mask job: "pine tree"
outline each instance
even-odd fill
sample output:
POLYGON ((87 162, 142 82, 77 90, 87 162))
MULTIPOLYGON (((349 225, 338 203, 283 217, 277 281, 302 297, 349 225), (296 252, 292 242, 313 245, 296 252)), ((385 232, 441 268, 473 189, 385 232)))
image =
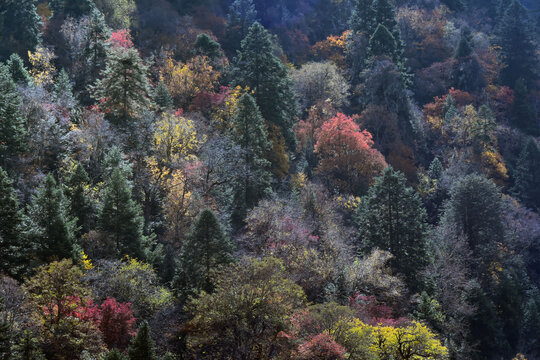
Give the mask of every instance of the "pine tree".
POLYGON ((536 142, 531 137, 523 147, 521 152, 515 169, 514 176, 515 183, 512 192, 528 207, 538 209, 540 208, 540 150, 536 142))
POLYGON ((399 38, 399 29, 397 24, 394 6, 391 4, 389 0, 373 0, 373 7, 375 14, 375 20, 377 25, 383 25, 391 32, 393 36, 397 39, 399 38))
POLYGON ((55 85, 54 90, 54 95, 56 100, 59 105, 67 109, 71 109, 75 107, 76 103, 75 98, 73 94, 73 87, 70 79, 66 71, 63 68, 58 75, 55 85))
POLYGON ((159 268, 159 274, 164 284, 165 283, 170 283, 173 279, 177 270, 177 262, 176 262, 174 249, 169 245, 165 249, 165 253, 163 261, 159 268))
POLYGON ((103 206, 99 215, 99 226, 101 230, 109 234, 114 240, 116 247, 116 254, 120 256, 127 255, 139 258, 143 257, 142 247, 143 235, 143 219, 139 205, 132 199, 132 190, 131 186, 123 173, 119 168, 115 168, 106 182, 106 185, 103 206))
POLYGON ((95 8, 94 0, 49 0, 49 8, 53 13, 53 17, 63 19, 69 17, 79 18, 85 15, 89 15, 95 8))
POLYGON ((501 79, 505 85, 512 86, 521 78, 525 79, 529 84, 533 84, 537 77, 538 63, 536 57, 536 51, 533 38, 533 32, 529 25, 529 18, 526 10, 518 0, 511 0, 503 16, 498 32, 498 44, 501 48, 500 54, 504 67, 501 72, 501 79))
POLYGON ((38 255, 42 261, 50 261, 53 259, 59 259, 70 258, 77 259, 79 254, 79 249, 77 245, 75 235, 77 230, 76 223, 77 219, 70 216, 68 211, 69 205, 63 193, 62 188, 58 186, 52 174, 48 174, 38 188, 37 193, 33 198, 32 205, 30 209, 30 215, 32 222, 32 231, 39 248, 38 255))
POLYGON ((30 76, 27 70, 24 65, 22 58, 17 54, 13 53, 9 58, 6 63, 7 66, 14 82, 19 85, 28 85, 32 81, 30 76))
POLYGON ((12 182, 7 173, 0 167, 0 273, 5 272, 11 276, 18 277, 23 274, 28 261, 29 252, 30 248, 25 248, 25 239, 22 237, 24 232, 23 227, 24 216, 19 207, 19 203, 12 186, 12 182))
POLYGON ((103 101, 102 106, 105 111, 117 125, 125 125, 130 118, 138 116, 142 111, 147 109, 151 104, 151 91, 147 75, 147 67, 140 58, 137 49, 129 48, 131 49, 118 49, 111 52, 107 62, 105 70, 102 73, 102 79, 97 80, 95 85, 92 87, 94 99, 103 101))
POLYGON ((277 126, 285 139, 288 147, 294 150, 296 141, 292 127, 297 114, 296 103, 287 69, 274 53, 274 45, 270 34, 262 25, 256 23, 250 27, 248 35, 242 42, 242 48, 235 60, 235 66, 233 73, 235 84, 244 87, 249 87, 254 93, 254 97, 262 115, 265 120, 277 126))
POLYGON ((369 52, 370 56, 378 56, 385 55, 397 61, 396 47, 396 43, 394 37, 387 28, 383 24, 379 24, 370 39, 369 46, 369 52))
POLYGON ((351 31, 358 33, 358 32, 363 33, 369 37, 374 33, 377 27, 375 16, 375 11, 373 7, 373 0, 356 0, 353 12, 349 23, 351 31))
POLYGON ((137 333, 130 346, 128 350, 129 360, 157 360, 155 353, 154 342, 151 336, 150 332, 150 328, 147 322, 143 321, 139 327, 137 333))
POLYGON ((223 55, 220 44, 213 39, 206 33, 203 33, 198 35, 194 44, 194 50, 197 55, 201 55, 206 56, 211 59, 222 57, 223 55))
POLYGON ((394 257, 391 261, 393 268, 404 275, 410 287, 417 290, 419 285, 417 276, 426 263, 426 245, 427 217, 426 212, 417 193, 411 188, 406 186, 406 178, 401 172, 393 170, 392 167, 387 167, 381 176, 375 179, 375 183, 369 190, 357 211, 356 222, 359 232, 360 247, 369 252, 375 248, 389 251, 394 257))
POLYGON ((21 56, 26 55, 27 51, 33 50, 40 40, 40 34, 41 19, 36 10, 35 0, 4 0, 0 2, 0 61, 7 59, 11 54, 15 53, 21 56))
POLYGON ((241 177, 236 181, 235 188, 233 222, 237 225, 241 224, 246 214, 248 209, 255 205, 262 196, 269 185, 271 176, 268 170, 270 164, 263 156, 266 151, 270 149, 270 145, 264 121, 252 95, 244 94, 239 98, 237 111, 232 123, 232 135, 233 139, 243 150, 244 161, 246 168, 241 177))
POLYGON ((257 12, 253 3, 253 0, 235 0, 229 8, 227 26, 226 25, 225 43, 228 53, 234 55, 240 48, 240 42, 248 35, 248 30, 256 20, 257 16, 257 12))
POLYGON ((88 30, 85 41, 85 46, 83 50, 83 55, 87 63, 86 76, 86 81, 91 81, 97 78, 102 70, 104 70, 106 62, 107 56, 108 40, 110 36, 110 31, 107 26, 103 15, 99 10, 94 9, 91 14, 88 30))
POLYGON ((540 132, 538 121, 535 112, 530 103, 529 98, 529 93, 525 82, 521 77, 516 83, 514 89, 514 100, 511 111, 511 119, 513 124, 517 127, 534 135, 540 132))
POLYGON ((173 99, 165 83, 161 79, 155 88, 154 101, 161 112, 171 109, 173 105, 173 99))
POLYGON ((25 149, 25 139, 26 133, 24 127, 24 120, 20 110, 22 102, 8 68, 4 65, 0 64, 0 165, 5 167, 12 156, 25 149))
POLYGON ((180 270, 175 281, 175 285, 184 299, 200 290, 211 292, 214 288, 211 280, 212 272, 220 266, 231 262, 233 249, 231 244, 225 235, 219 221, 213 211, 206 209, 200 213, 198 218, 194 224, 188 237, 183 245, 180 260, 180 270))
POLYGON ((87 173, 82 164, 78 163, 70 175, 66 180, 67 189, 66 190, 66 194, 69 200, 71 213, 77 218, 77 224, 79 229, 78 234, 79 235, 85 234, 93 228, 95 214, 95 210, 91 200, 88 195, 88 189, 90 185, 90 180, 87 173))
POLYGON ((436 157, 436 159, 435 157, 431 163, 430 162, 429 171, 428 169, 430 179, 435 180, 439 180, 441 177, 444 170, 443 166, 440 160, 436 157))

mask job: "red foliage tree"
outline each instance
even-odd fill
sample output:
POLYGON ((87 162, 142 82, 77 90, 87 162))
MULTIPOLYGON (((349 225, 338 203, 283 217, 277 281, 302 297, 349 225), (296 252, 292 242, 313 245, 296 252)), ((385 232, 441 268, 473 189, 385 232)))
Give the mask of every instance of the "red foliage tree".
POLYGON ((345 352, 345 348, 335 342, 330 334, 322 333, 313 337, 309 340, 299 345, 296 359, 301 360, 333 360, 344 359, 345 352))
POLYGON ((109 348, 116 348, 123 350, 127 347, 132 337, 136 334, 136 330, 135 326, 136 320, 133 314, 130 303, 120 303, 116 301, 116 299, 109 297, 101 304, 98 315, 95 319, 96 325, 102 332, 104 341, 109 348))
POLYGON ((382 154, 377 150, 373 148, 372 134, 365 130, 361 130, 351 117, 339 113, 334 117, 324 123, 317 135, 317 141, 315 145, 315 151, 321 160, 316 171, 325 178, 329 186, 343 192, 354 194, 360 194, 366 191, 374 176, 378 175, 387 165, 382 154))
POLYGON ((128 49, 133 47, 134 45, 132 41, 131 35, 128 29, 123 29, 113 32, 112 32, 111 36, 109 39, 109 41, 113 47, 118 47, 116 48, 122 47, 128 49))

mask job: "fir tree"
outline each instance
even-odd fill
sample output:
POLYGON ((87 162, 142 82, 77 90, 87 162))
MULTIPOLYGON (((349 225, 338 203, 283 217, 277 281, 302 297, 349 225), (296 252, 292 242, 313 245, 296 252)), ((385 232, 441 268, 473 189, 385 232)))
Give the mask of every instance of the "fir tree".
POLYGON ((72 109, 76 105, 76 101, 73 94, 73 87, 70 79, 66 71, 62 69, 59 74, 55 83, 54 92, 55 98, 58 104, 63 107, 67 109, 72 109))
POLYGON ((531 138, 523 147, 518 160, 514 173, 515 184, 514 182, 513 192, 527 207, 539 209, 540 207, 540 150, 535 141, 531 138))
POLYGON ((88 232, 93 228, 95 214, 95 210, 92 202, 88 194, 88 189, 90 185, 90 180, 87 173, 82 164, 77 163, 73 171, 67 179, 66 182, 67 187, 66 194, 69 200, 71 213, 77 218, 78 232, 79 236, 88 232))
POLYGON ((0 2, 0 61, 7 59, 13 52, 23 57, 29 50, 33 50, 40 40, 40 34, 41 19, 36 10, 35 0, 4 0, 0 2))
POLYGON ((22 59, 19 55, 14 53, 9 58, 6 63, 7 66, 14 82, 19 85, 27 85, 32 82, 30 75, 25 67, 22 59))
POLYGON ((79 254, 79 249, 76 243, 76 233, 77 229, 76 225, 77 219, 69 216, 69 205, 60 186, 59 187, 51 173, 43 181, 38 189, 37 194, 33 198, 30 214, 33 226, 32 231, 39 249, 39 257, 44 261, 50 261, 53 259, 59 259, 70 258, 77 259, 79 254))
POLYGON ((147 322, 143 321, 139 327, 137 333, 130 346, 128 350, 129 360, 157 360, 155 353, 154 342, 151 337, 150 328, 147 322))
POLYGON ((428 172, 430 179, 435 180, 439 180, 441 177, 444 170, 443 166, 439 159, 436 156, 430 164, 428 172))
POLYGON ((12 156, 25 149, 25 139, 26 133, 24 127, 24 120, 20 110, 22 102, 8 68, 4 65, 0 64, 0 165, 5 167, 12 156))
POLYGON ((456 49, 454 56, 457 59, 469 56, 474 52, 473 48, 471 44, 471 34, 469 28, 464 28, 461 33, 460 40, 456 49))
POLYGON ((203 33, 198 35, 194 44, 194 50, 197 55, 201 55, 206 56, 211 59, 222 57, 223 55, 220 44, 213 39, 206 33, 203 33))
POLYGON ((122 256, 127 254, 133 257, 142 258, 143 256, 142 248, 143 234, 143 219, 139 205, 132 199, 132 190, 131 186, 123 173, 119 168, 115 168, 106 182, 106 185, 103 206, 99 215, 99 226, 101 230, 109 234, 115 242, 117 255, 122 256))
POLYGON ((264 121, 258 108, 252 96, 248 94, 243 94, 239 100, 236 114, 233 120, 232 129, 232 135, 235 142, 242 147, 243 151, 244 160, 246 168, 243 172, 242 176, 236 182, 235 187, 233 221, 236 225, 240 225, 246 214, 248 209, 255 205, 262 196, 270 183, 269 163, 263 156, 264 152, 270 149, 270 145, 264 121))
POLYGON ((0 167, 0 272, 5 272, 11 276, 18 277, 23 274, 28 261, 29 249, 24 247, 23 228, 23 224, 24 216, 19 207, 19 203, 12 186, 12 182, 7 173, 0 167))
POLYGON ((526 79, 529 84, 533 84, 537 76, 538 64, 536 57, 536 50, 532 36, 533 32, 528 25, 529 19, 526 9, 521 4, 518 0, 511 0, 502 18, 500 26, 498 30, 498 44, 501 48, 500 54, 504 67, 501 72, 501 79, 503 83, 509 86, 513 86, 519 78, 526 79))
POLYGON ((511 111, 511 119, 513 124, 517 127, 534 135, 539 133, 540 129, 539 128, 538 119, 533 108, 532 107, 529 100, 529 93, 524 80, 520 78, 516 83, 514 89, 514 100, 511 111))
POLYGON ((389 251, 394 257, 391 261, 394 269, 403 274, 412 289, 418 289, 419 284, 417 275, 423 268, 426 263, 426 232, 427 228, 426 217, 426 212, 417 193, 411 188, 406 186, 406 178, 401 172, 393 170, 392 167, 387 167, 381 176, 375 179, 375 183, 369 190, 367 195, 363 199, 357 211, 356 222, 359 232, 360 247, 369 252, 375 248, 389 251))
POLYGON ((296 103, 287 69, 274 53, 274 45, 270 34, 261 24, 255 23, 250 29, 248 34, 242 42, 242 48, 235 60, 235 67, 233 73, 235 84, 244 87, 249 87, 254 93, 254 97, 264 119, 277 126, 285 139, 288 147, 294 150, 296 141, 292 127, 297 114, 296 103))
POLYGON ((170 283, 173 279, 177 270, 177 262, 176 262, 174 249, 169 245, 165 249, 165 253, 163 261, 159 269, 159 274, 161 278, 164 283, 170 283))
POLYGON ((370 56, 378 56, 385 55, 391 58, 396 61, 396 43, 394 37, 387 28, 383 24, 379 24, 370 39, 369 46, 369 52, 370 56))
POLYGON ((104 110, 117 125, 121 125, 126 124, 129 119, 137 116, 151 105, 150 97, 151 91, 147 75, 147 67, 140 58, 137 49, 129 48, 131 49, 120 49, 112 51, 109 58, 105 69, 102 73, 102 79, 99 79, 92 88, 93 92, 93 97, 97 100, 103 101, 102 105, 104 110))
POLYGON ((110 36, 110 31, 107 26, 103 15, 99 10, 94 9, 91 14, 85 41, 85 46, 83 50, 83 55, 87 64, 86 73, 86 80, 91 81, 99 76, 100 73, 105 67, 107 56, 108 42, 107 42, 110 36))
POLYGON ((183 245, 180 260, 180 270, 176 280, 175 285, 184 299, 200 290, 211 292, 214 288, 211 280, 212 272, 220 266, 231 262, 233 249, 232 245, 226 237, 220 224, 215 214, 210 209, 205 209, 200 214, 193 226, 190 234, 183 245))
POLYGON ((377 27, 375 16, 375 11, 373 7, 373 0, 356 0, 353 12, 349 23, 351 31, 358 33, 358 32, 366 34, 369 37, 374 33, 377 27))
POLYGON ((154 101, 161 112, 171 109, 173 105, 173 99, 165 83, 161 79, 157 85, 155 89, 154 97, 154 101))
POLYGON ((70 17, 78 18, 91 13, 95 9, 95 5, 93 0, 49 0, 49 8, 53 13, 53 17, 62 19, 70 17))
POLYGON ((248 30, 256 20, 257 16, 257 12, 253 3, 253 0, 235 0, 229 8, 227 25, 226 27, 225 42, 226 48, 230 54, 234 55, 240 48, 240 42, 248 35, 248 30))

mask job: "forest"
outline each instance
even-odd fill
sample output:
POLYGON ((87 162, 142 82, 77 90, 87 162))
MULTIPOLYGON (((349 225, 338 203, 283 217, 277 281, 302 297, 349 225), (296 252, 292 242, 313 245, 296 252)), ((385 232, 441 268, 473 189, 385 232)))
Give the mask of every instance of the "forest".
POLYGON ((540 360, 540 0, 0 0, 0 360, 540 360))

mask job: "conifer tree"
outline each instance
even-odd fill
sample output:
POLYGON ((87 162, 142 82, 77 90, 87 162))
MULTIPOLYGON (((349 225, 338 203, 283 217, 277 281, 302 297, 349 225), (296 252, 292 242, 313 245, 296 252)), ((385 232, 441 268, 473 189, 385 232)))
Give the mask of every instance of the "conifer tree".
POLYGON ((521 77, 516 83, 514 89, 514 100, 511 111, 511 119, 513 124, 517 127, 534 135, 539 133, 540 131, 537 117, 534 110, 531 105, 529 99, 529 93, 525 82, 521 77))
POLYGON ((27 70, 24 65, 22 58, 17 54, 13 53, 9 58, 6 63, 7 66, 14 82, 19 85, 26 85, 31 82, 31 78, 27 70))
POLYGON ((0 63, 0 165, 5 167, 12 156, 25 149, 25 137, 26 133, 24 127, 24 120, 20 110, 22 102, 8 68, 4 65, 0 63))
POLYGON ((223 55, 221 48, 221 45, 213 39, 206 33, 203 33, 198 35, 194 44, 194 50, 197 55, 201 55, 206 56, 211 59, 222 57, 223 55))
POLYGON ((128 354, 129 360, 157 360, 154 343, 150 333, 150 328, 147 322, 143 321, 139 327, 137 333, 130 346, 128 350, 128 354))
POLYGON ((249 87, 254 93, 254 97, 262 115, 265 120, 277 126, 286 141, 286 145, 291 149, 295 148, 296 139, 292 127, 297 114, 296 103, 291 81, 286 67, 274 53, 274 45, 270 34, 261 24, 255 23, 250 28, 247 36, 242 42, 242 48, 235 60, 235 66, 233 73, 235 84, 244 87, 249 87))
POLYGON ((99 225, 100 229, 110 235, 115 243, 117 255, 122 256, 127 254, 133 257, 142 258, 143 254, 141 246, 143 241, 143 220, 140 207, 132 198, 132 189, 130 184, 123 173, 119 168, 115 168, 106 182, 105 194, 102 208, 99 215, 99 225))
POLYGON ((525 79, 529 84, 533 84, 537 77, 538 65, 533 37, 533 31, 529 25, 529 18, 526 10, 518 0, 511 0, 511 2, 507 7, 501 21, 498 31, 498 44, 501 48, 500 53, 504 67, 501 72, 501 79, 505 85, 513 86, 519 78, 525 79))
POLYGON ((83 55, 87 64, 86 75, 86 79, 90 81, 97 78, 101 72, 105 67, 107 56, 108 40, 110 36, 110 31, 107 26, 103 15, 99 10, 94 9, 91 14, 85 44, 83 51, 83 55))
POLYGON ((105 355, 104 360, 126 360, 126 358, 118 349, 114 349, 110 351, 105 355))
POLYGON ((426 263, 426 245, 427 217, 426 212, 417 193, 411 187, 407 187, 405 176, 391 167, 387 167, 381 176, 375 179, 375 183, 369 190, 367 195, 363 198, 360 206, 357 211, 356 222, 359 233, 360 248, 368 251, 377 248, 390 252, 394 257, 391 262, 394 269, 403 274, 411 288, 418 289, 418 282, 417 275, 422 269, 426 263))
POLYGON ((160 80, 157 85, 155 89, 154 97, 154 101, 161 112, 171 109, 173 105, 173 99, 168 88, 164 82, 160 80))
POLYGON ((41 350, 39 341, 36 337, 32 332, 32 331, 27 329, 23 331, 19 342, 14 347, 14 352, 12 355, 12 360, 45 360, 45 357, 41 350))
POLYGON ((184 299, 200 290, 211 292, 214 288, 211 280, 212 272, 220 266, 231 262, 233 249, 231 244, 225 235, 219 221, 213 211, 206 209, 200 213, 198 218, 194 224, 188 237, 183 245, 180 260, 180 270, 175 281, 175 286, 184 299))
POLYGON ((514 182, 513 193, 528 207, 537 209, 540 208, 540 150, 536 142, 531 138, 525 144, 521 152, 515 169, 514 176, 515 184, 514 182))
POLYGON ((263 156, 265 152, 270 149, 270 145, 264 121, 257 105, 251 95, 247 94, 243 94, 238 101, 238 106, 236 114, 233 120, 232 131, 233 140, 243 149, 244 160, 246 168, 242 173, 241 177, 236 181, 234 202, 233 221, 236 225, 240 224, 244 218, 248 209, 255 205, 264 193, 265 189, 269 186, 270 182, 269 163, 263 156))
MULTIPOLYGON (((13 336, 11 324, 9 322, 4 316, 0 316, 0 355, 0 360, 11 360, 13 340, 13 336)), ((1 315, 4 309, 4 298, 0 294, 0 315, 1 315)))
POLYGON ((466 2, 465 4, 464 0, 442 0, 442 3, 447 6, 450 10, 459 12, 465 10, 466 6, 466 2))
POLYGON ((82 164, 77 163, 73 171, 67 179, 65 184, 67 185, 66 194, 69 200, 71 213, 77 218, 77 224, 79 229, 78 234, 80 235, 86 233, 93 228, 95 210, 91 200, 88 195, 88 189, 90 185, 90 180, 87 173, 82 164))
POLYGON ((23 274, 27 263, 30 249, 24 246, 25 240, 23 237, 24 230, 23 225, 24 216, 19 207, 19 203, 12 186, 12 182, 7 173, 0 167, 0 272, 4 272, 12 276, 17 277, 23 274))
POLYGON ((444 170, 443 166, 440 160, 437 157, 433 159, 433 160, 430 164, 428 171, 428 174, 431 180, 439 180, 441 177, 444 170))
POLYGON ((397 24, 395 11, 394 7, 389 0, 373 0, 373 7, 375 15, 375 20, 377 25, 384 25, 392 34, 396 40, 400 38, 399 29, 397 24))
POLYGON ((6 59, 13 53, 23 56, 29 51, 33 51, 35 47, 39 42, 41 37, 40 29, 41 23, 41 19, 36 10, 35 0, 4 0, 0 2, 0 62, 6 59))
POLYGON ((379 24, 370 39, 369 46, 369 52, 370 56, 378 56, 385 55, 391 58, 395 61, 397 61, 396 44, 394 36, 390 32, 383 24, 379 24))
POLYGON ((76 105, 76 101, 73 94, 73 87, 70 79, 66 71, 63 68, 58 75, 55 85, 54 90, 54 95, 57 103, 61 106, 67 109, 72 109, 76 105))
POLYGON ((253 3, 253 0, 235 0, 229 8, 227 26, 226 28, 225 41, 226 48, 230 54, 234 55, 240 48, 241 41, 247 36, 249 28, 251 27, 256 20, 257 16, 257 12, 253 3))
POLYGON ((95 8, 94 0, 49 0, 49 8, 53 13, 53 17, 63 19, 69 17, 79 18, 79 17, 90 14, 95 8))
POLYGON ((79 254, 79 249, 76 242, 76 233, 77 229, 76 225, 77 219, 69 216, 69 205, 63 193, 62 188, 58 185, 52 174, 48 174, 38 188, 37 193, 33 198, 30 214, 32 222, 32 232, 38 247, 38 254, 41 260, 45 261, 49 261, 53 259, 59 259, 70 258, 77 259, 79 254))
POLYGON ((377 27, 375 16, 375 11, 373 7, 373 0, 356 0, 353 12, 349 23, 351 31, 358 33, 358 32, 366 34, 369 37, 374 33, 377 27))
POLYGON ((95 85, 92 87, 94 99, 102 101, 102 105, 103 109, 117 125, 125 125, 129 119, 137 116, 151 105, 151 91, 147 75, 147 67, 141 59, 136 49, 131 48, 129 49, 117 49, 111 52, 107 62, 105 70, 102 73, 102 79, 97 80, 95 85))
POLYGON ((471 44, 471 37, 470 30, 468 29, 464 29, 461 33, 460 40, 456 49, 454 56, 454 58, 458 59, 461 58, 466 57, 472 54, 474 50, 471 44))

